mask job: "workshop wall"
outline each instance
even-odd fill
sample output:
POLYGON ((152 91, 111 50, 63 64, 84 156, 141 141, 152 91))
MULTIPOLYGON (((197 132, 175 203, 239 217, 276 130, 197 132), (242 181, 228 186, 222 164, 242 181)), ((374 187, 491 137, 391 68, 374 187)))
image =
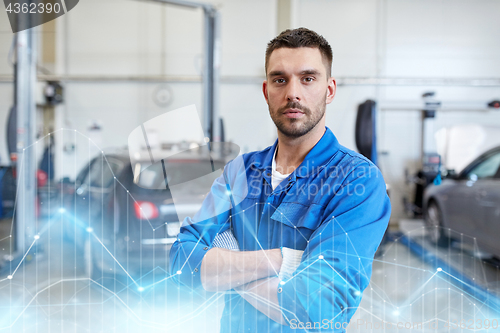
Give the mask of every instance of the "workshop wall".
MULTIPOLYGON (((56 110, 61 127, 76 129, 86 136, 93 121, 101 126, 99 142, 106 148, 126 145, 128 134, 143 122, 165 112, 193 103, 202 116, 202 85, 192 80, 201 74, 203 16, 201 11, 161 5, 151 2, 112 0, 87 0, 80 2, 77 8, 57 20, 57 60, 55 74, 94 78, 86 82, 69 81, 65 84, 66 102, 56 110), (167 84, 172 94, 171 103, 164 107, 155 102, 155 94, 162 84, 136 81, 103 81, 110 77, 134 77, 168 75, 187 81, 167 84)), ((305 26, 321 33, 331 42, 334 53, 333 75, 338 78, 352 77, 435 78, 500 77, 500 22, 497 18, 500 8, 500 2, 492 0, 444 0, 439 2, 430 0, 293 0, 293 27, 305 26)), ((277 34, 277 0, 211 0, 221 11, 221 69, 220 114, 225 120, 227 139, 239 144, 244 152, 264 148, 276 139, 275 128, 269 118, 266 104, 262 96, 261 83, 264 73, 264 55, 266 43, 277 34)), ((369 98, 376 99, 380 104, 419 103, 423 91, 436 91, 438 100, 468 103, 500 98, 500 88, 435 86, 393 86, 339 85, 335 101, 327 107, 327 124, 345 146, 354 150, 354 127, 357 105, 369 98)), ((378 121, 379 136, 380 166, 387 182, 391 185, 393 200, 393 219, 403 217, 402 196, 411 196, 411 189, 404 181, 404 168, 414 172, 418 166, 420 141, 419 112, 402 110, 380 111, 378 121)), ((438 114, 434 124, 435 129, 461 123, 500 124, 500 112, 484 113, 447 112, 438 114)), ((89 154, 83 137, 75 139, 76 151, 69 150, 57 161, 65 168, 56 170, 56 177, 67 176, 73 178, 89 154)), ((6 59, 12 36, 4 12, 0 21, 0 75, 9 75, 13 72, 6 59)), ((12 92, 11 84, 0 83, 0 127, 4 126, 12 92)), ((1 164, 6 162, 6 149, 2 139, 0 149, 1 164)))
MULTIPOLYGON (((306 26, 323 34, 331 43, 334 53, 333 76, 339 77, 440 78, 499 78, 500 72, 500 22, 497 18, 500 8, 500 2, 487 0, 472 1, 464 0, 422 1, 402 0, 357 0, 353 1, 331 0, 299 0, 296 12, 296 26, 306 26)), ((343 86, 338 88, 336 99, 328 108, 327 123, 338 137, 340 142, 350 148, 355 149, 354 129, 357 105, 370 97, 380 104, 401 105, 402 111, 378 111, 378 149, 385 154, 380 156, 380 165, 386 182, 390 184, 393 208, 392 218, 396 220, 405 216, 402 203, 402 196, 413 197, 412 187, 405 184, 404 177, 405 167, 412 174, 418 169, 420 158, 420 113, 416 111, 403 111, 404 105, 420 103, 422 93, 435 90, 437 99, 467 106, 500 98, 500 87, 422 86, 384 86, 376 88, 368 86, 343 86)), ((500 125, 500 111, 483 112, 438 112, 432 127, 436 130, 442 127, 470 123, 500 125)))
MULTIPOLYGON (((104 148, 126 145, 129 133, 143 122, 163 113, 191 104, 195 104, 203 122, 203 99, 201 82, 192 81, 201 75, 203 44, 203 14, 202 10, 181 8, 174 6, 164 6, 151 2, 89 0, 79 4, 79 8, 69 13, 66 19, 59 21, 61 33, 58 54, 59 61, 58 71, 74 77, 94 77, 88 82, 69 82, 65 84, 67 101, 63 106, 64 127, 74 128, 85 134, 94 119, 102 126, 99 140, 104 148), (166 106, 155 103, 155 94, 164 84, 132 81, 99 81, 114 77, 125 77, 134 78, 161 75, 175 77, 178 81, 165 84, 171 94, 171 102, 166 106), (86 24, 88 17, 92 17, 92 24, 86 24), (100 13, 94 13, 97 6, 100 13)), ((264 148, 273 142, 275 135, 261 91, 260 85, 237 79, 239 77, 253 78, 263 76, 265 46, 274 34, 276 11, 274 1, 227 1, 220 3, 222 36, 221 75, 227 78, 236 78, 234 84, 222 83, 220 89, 220 115, 225 119, 227 138, 241 146, 246 151, 264 148), (256 24, 255 17, 261 17, 264 24, 256 24), (252 132, 248 131, 248 124, 252 124, 252 132)), ((79 157, 75 159, 72 152, 65 154, 65 165, 76 164, 72 173, 66 167, 66 174, 72 178, 85 160, 86 149, 78 149, 78 138, 75 151, 79 157)))

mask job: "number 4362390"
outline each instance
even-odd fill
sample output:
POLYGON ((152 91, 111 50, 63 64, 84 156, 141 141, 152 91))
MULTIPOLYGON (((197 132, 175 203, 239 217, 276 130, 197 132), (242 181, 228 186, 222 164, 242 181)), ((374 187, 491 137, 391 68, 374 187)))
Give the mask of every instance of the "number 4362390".
POLYGON ((25 13, 33 14, 52 13, 52 12, 59 13, 61 10, 61 5, 58 3, 53 4, 49 3, 29 3, 31 4, 25 3, 22 4, 18 3, 11 4, 10 2, 6 9, 7 13, 16 13, 14 14, 25 13))

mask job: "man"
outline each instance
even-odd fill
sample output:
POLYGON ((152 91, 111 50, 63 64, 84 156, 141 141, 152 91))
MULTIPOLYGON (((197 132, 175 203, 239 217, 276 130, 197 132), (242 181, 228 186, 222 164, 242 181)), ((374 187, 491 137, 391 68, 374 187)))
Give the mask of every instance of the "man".
POLYGON ((187 218, 170 253, 171 271, 181 283, 194 288, 202 287, 209 291, 225 292, 225 307, 221 321, 221 332, 314 331, 344 331, 361 300, 362 293, 370 281, 372 260, 388 224, 390 213, 390 204, 380 172, 368 159, 340 145, 331 131, 325 127, 325 106, 333 101, 336 89, 335 81, 331 76, 332 50, 325 39, 311 30, 300 28, 283 32, 269 43, 266 52, 266 79, 263 83, 264 98, 268 104, 270 115, 277 128, 278 138, 274 145, 261 151, 244 154, 226 165, 223 175, 215 181, 200 211, 193 219, 187 218))

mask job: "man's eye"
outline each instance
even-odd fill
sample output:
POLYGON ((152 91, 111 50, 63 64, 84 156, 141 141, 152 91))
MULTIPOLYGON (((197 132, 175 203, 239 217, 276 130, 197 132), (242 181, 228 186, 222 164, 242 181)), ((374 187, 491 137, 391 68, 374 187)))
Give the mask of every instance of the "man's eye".
POLYGON ((275 82, 278 83, 284 83, 285 81, 285 80, 281 78, 279 79, 275 79, 275 82))
POLYGON ((307 77, 303 79, 307 82, 312 82, 314 79, 311 77, 307 77))

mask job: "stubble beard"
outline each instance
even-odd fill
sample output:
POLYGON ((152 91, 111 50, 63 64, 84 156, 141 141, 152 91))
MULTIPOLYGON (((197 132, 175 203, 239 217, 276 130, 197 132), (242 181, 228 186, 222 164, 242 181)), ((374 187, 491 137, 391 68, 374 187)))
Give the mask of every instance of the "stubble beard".
POLYGON ((297 138, 305 135, 315 128, 325 114, 326 108, 326 101, 317 106, 316 112, 312 112, 311 109, 301 105, 300 103, 291 101, 287 103, 284 107, 279 108, 277 111, 273 111, 271 105, 269 105, 269 109, 271 117, 279 132, 290 138, 297 138), (300 110, 304 112, 304 116, 300 118, 288 118, 283 115, 284 110, 291 108, 300 110))

